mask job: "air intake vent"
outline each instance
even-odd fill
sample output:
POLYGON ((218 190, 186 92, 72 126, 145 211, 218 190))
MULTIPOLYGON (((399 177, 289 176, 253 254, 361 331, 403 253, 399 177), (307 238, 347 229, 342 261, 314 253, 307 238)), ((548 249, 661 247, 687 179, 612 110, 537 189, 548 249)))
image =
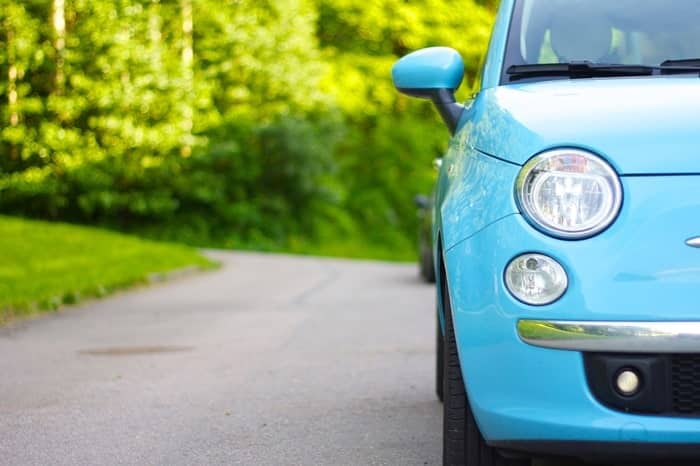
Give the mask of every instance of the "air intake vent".
POLYGON ((677 415, 686 416, 700 416, 700 355, 676 355, 672 356, 671 372, 672 376, 672 383, 671 381, 673 410, 677 415))

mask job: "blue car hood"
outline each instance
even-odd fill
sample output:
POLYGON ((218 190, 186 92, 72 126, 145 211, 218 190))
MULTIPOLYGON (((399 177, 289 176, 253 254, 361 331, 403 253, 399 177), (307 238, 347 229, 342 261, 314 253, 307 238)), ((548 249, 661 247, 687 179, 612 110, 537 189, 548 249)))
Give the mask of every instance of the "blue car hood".
POLYGON ((696 75, 634 78, 558 80, 501 86, 483 91, 467 112, 465 128, 470 145, 483 152, 522 165, 535 154, 554 147, 578 147, 590 150, 606 158, 620 174, 673 174, 700 173, 700 77, 696 75))

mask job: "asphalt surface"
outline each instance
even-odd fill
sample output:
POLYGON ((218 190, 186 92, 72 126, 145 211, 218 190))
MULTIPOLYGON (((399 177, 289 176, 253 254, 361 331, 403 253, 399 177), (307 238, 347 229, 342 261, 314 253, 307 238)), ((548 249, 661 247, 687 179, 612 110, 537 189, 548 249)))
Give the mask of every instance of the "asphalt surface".
POLYGON ((221 269, 122 294, 0 330, 0 464, 164 464, 320 465, 325 464, 437 464, 440 453, 440 406, 433 395, 433 290, 419 281, 415 266, 268 255, 213 253, 224 265, 221 269))
POLYGON ((142 464, 155 465, 230 464, 259 465, 439 465, 441 454, 441 407, 434 395, 434 288, 419 281, 416 266, 284 256, 212 252, 224 264, 223 268, 122 294, 0 329, 0 464, 91 465, 142 464))

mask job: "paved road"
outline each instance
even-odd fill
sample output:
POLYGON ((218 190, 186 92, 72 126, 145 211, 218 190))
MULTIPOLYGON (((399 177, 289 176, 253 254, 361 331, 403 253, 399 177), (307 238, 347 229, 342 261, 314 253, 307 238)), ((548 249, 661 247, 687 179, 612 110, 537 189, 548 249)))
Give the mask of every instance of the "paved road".
POLYGON ((345 261, 265 255, 214 253, 225 264, 222 269, 123 294, 0 331, 0 464, 253 464, 257 465, 370 464, 437 464, 440 452, 440 408, 432 393, 433 341, 432 288, 419 282, 415 267, 356 261, 345 261))
POLYGON ((441 407, 433 395, 433 290, 418 280, 415 266, 250 254, 212 253, 225 264, 222 269, 131 292, 0 330, 0 464, 92 465, 109 464, 382 465, 436 465, 440 463, 441 407))

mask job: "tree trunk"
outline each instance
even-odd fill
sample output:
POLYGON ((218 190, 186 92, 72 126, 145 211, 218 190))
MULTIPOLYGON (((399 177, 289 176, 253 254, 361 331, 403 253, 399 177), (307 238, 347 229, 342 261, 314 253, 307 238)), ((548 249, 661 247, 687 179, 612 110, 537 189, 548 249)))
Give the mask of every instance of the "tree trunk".
POLYGON ((161 27, 161 16, 159 8, 159 0, 153 0, 149 9, 149 37, 153 60, 153 66, 157 71, 155 72, 163 72, 162 61, 162 46, 161 42, 162 38, 161 27))
POLYGON ((64 53, 66 38, 65 5, 65 0, 53 0, 53 16, 52 20, 54 31, 54 47, 56 55, 55 60, 55 92, 59 95, 63 95, 65 84, 64 53))
POLYGON ((185 83, 185 100, 182 123, 184 138, 181 153, 183 157, 189 157, 192 152, 193 109, 192 98, 194 93, 193 84, 194 79, 193 64, 194 55, 193 48, 193 21, 192 0, 181 0, 182 30, 182 52, 181 57, 182 67, 182 71, 185 83))
MULTIPOLYGON (((15 127, 19 124, 18 93, 17 89, 18 71, 16 60, 14 37, 14 27, 11 18, 6 18, 6 40, 8 68, 8 88, 7 99, 9 114, 9 120, 10 126, 15 127)), ((11 160, 15 160, 19 157, 17 145, 11 144, 9 150, 9 155, 11 160)))

